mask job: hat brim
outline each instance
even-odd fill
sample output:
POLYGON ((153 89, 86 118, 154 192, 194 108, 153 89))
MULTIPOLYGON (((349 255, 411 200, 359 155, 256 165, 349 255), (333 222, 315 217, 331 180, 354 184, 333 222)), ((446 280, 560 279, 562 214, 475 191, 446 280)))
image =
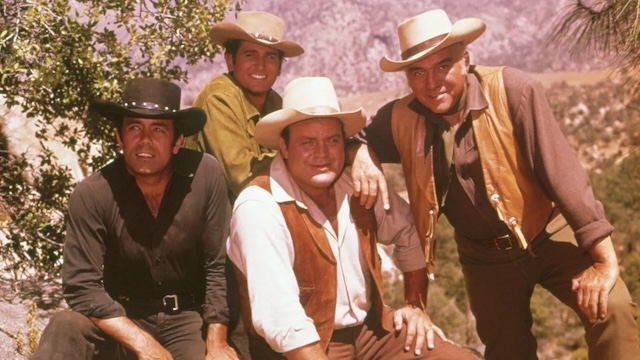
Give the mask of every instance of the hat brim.
POLYGON ((254 135, 257 142, 263 146, 272 149, 278 149, 280 136, 283 130, 290 125, 305 120, 321 118, 335 118, 342 122, 344 132, 346 137, 350 137, 354 135, 364 127, 366 121, 366 117, 363 107, 354 111, 334 113, 307 113, 293 109, 282 109, 271 113, 259 120, 254 130, 254 135))
POLYGON ((91 103, 88 110, 90 114, 97 114, 102 116, 117 125, 121 121, 123 117, 137 117, 149 119, 167 119, 174 120, 175 126, 180 129, 184 136, 189 136, 198 133, 203 127, 206 121, 206 114, 202 109, 196 108, 190 108, 179 110, 172 112, 167 112, 149 109, 132 109, 126 108, 112 101, 96 100, 91 103))
POLYGON ((304 54, 304 49, 299 45, 292 41, 286 40, 282 40, 275 42, 270 42, 265 40, 257 39, 245 31, 240 27, 234 23, 228 22, 222 22, 216 24, 210 29, 209 34, 211 41, 216 44, 222 46, 228 40, 234 39, 248 41, 269 47, 281 51, 285 57, 294 57, 304 54))
POLYGON ((486 24, 482 20, 474 18, 467 18, 459 21, 453 24, 452 29, 448 36, 439 43, 431 47, 419 52, 405 60, 393 60, 385 56, 380 60, 379 65, 380 69, 385 72, 395 72, 403 70, 408 66, 422 59, 431 54, 457 43, 461 43, 465 46, 476 40, 479 36, 483 34, 486 28, 486 24))

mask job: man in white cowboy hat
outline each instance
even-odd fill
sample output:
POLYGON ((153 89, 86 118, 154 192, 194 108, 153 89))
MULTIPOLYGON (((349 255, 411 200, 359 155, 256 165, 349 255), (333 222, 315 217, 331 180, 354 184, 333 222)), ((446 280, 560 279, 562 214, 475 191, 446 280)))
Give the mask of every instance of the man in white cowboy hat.
POLYGON ((116 126, 116 137, 123 154, 78 184, 69 200, 63 271, 63 295, 72 310, 55 314, 44 331, 34 359, 204 359, 238 359, 235 351, 227 344, 226 337, 229 314, 226 301, 225 257, 230 215, 226 184, 219 163, 210 155, 181 148, 183 137, 199 132, 206 119, 204 112, 196 108, 180 109, 180 87, 168 81, 150 78, 136 78, 127 83, 123 96, 123 105, 109 101, 94 101, 88 111, 107 119, 116 126))
POLYGON ((186 139, 184 146, 212 154, 220 161, 228 183, 230 200, 235 199, 242 188, 254 177, 267 166, 274 156, 274 151, 260 146, 253 137, 254 126, 263 116, 282 107, 282 99, 272 88, 281 71, 284 58, 299 56, 305 51, 295 42, 284 39, 285 23, 275 15, 260 11, 243 11, 238 14, 236 23, 225 21, 215 24, 210 31, 211 42, 224 47, 224 56, 229 73, 219 75, 206 85, 194 102, 194 106, 202 108, 207 114, 207 121, 202 132, 196 136, 186 139))
POLYGON ((252 358, 260 359, 478 359, 471 352, 447 341, 442 331, 433 324, 425 312, 426 274, 423 252, 407 204, 394 193, 390 198, 394 211, 386 212, 380 203, 367 211, 354 196, 350 177, 343 172, 345 157, 345 138, 353 135, 365 125, 364 110, 341 111, 331 81, 325 77, 296 78, 285 88, 283 108, 264 117, 255 128, 255 139, 265 147, 280 150, 269 167, 243 190, 234 205, 228 253, 236 268, 239 280, 242 318, 249 335, 252 358), (406 306, 394 312, 382 303, 382 271, 376 243, 394 244, 397 264, 404 274, 406 306))
POLYGON ((375 194, 382 178, 374 153, 384 162, 402 162, 413 214, 430 266, 434 265, 435 224, 439 214, 445 214, 453 226, 471 309, 476 318, 478 334, 486 346, 486 359, 535 359, 537 344, 532 332, 531 295, 536 284, 540 284, 577 313, 584 324, 590 359, 640 359, 637 323, 634 319, 635 306, 624 283, 620 280, 617 260, 610 235, 613 228, 605 217, 602 204, 595 199, 587 174, 567 144, 539 85, 523 72, 511 68, 470 65, 467 46, 485 31, 485 23, 478 19, 463 19, 452 24, 444 10, 432 10, 406 20, 399 25, 400 60, 381 58, 380 67, 385 72, 404 71, 412 94, 384 105, 361 134, 368 145, 356 145, 349 149, 354 161, 356 183, 366 195, 375 194))

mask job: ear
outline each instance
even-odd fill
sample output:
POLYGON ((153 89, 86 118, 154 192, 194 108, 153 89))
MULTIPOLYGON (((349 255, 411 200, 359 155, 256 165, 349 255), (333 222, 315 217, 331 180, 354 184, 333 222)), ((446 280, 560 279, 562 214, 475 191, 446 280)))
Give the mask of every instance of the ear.
POLYGON ((281 156, 286 160, 288 159, 288 149, 285 141, 281 136, 279 139, 279 144, 281 156))
POLYGON ((182 133, 176 140, 172 150, 172 152, 175 156, 177 154, 183 143, 184 137, 184 136, 182 133))
POLYGON ((123 143, 120 134, 120 133, 116 128, 115 133, 117 141, 118 144, 121 149, 124 150, 123 143))
POLYGON ((463 57, 465 61, 465 67, 468 68, 470 64, 470 55, 468 51, 466 49, 463 55, 463 57))
POLYGON ((234 59, 233 55, 229 53, 225 53, 224 56, 227 67, 229 72, 232 72, 234 69, 234 59))

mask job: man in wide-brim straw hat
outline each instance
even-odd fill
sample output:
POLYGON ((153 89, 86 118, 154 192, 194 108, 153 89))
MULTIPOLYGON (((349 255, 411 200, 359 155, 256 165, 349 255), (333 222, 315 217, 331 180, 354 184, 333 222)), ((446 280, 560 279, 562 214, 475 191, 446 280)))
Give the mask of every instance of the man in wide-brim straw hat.
POLYGON ((435 227, 437 217, 444 213, 453 226, 471 309, 476 318, 478 334, 486 347, 486 359, 535 359, 537 346, 532 330, 530 298, 536 284, 540 284, 577 313, 584 324, 590 359, 639 359, 640 355, 637 325, 634 320, 634 307, 625 284, 618 277, 618 264, 610 235, 613 228, 605 217, 602 204, 595 199, 587 174, 567 144, 540 85, 523 72, 512 68, 471 66, 467 46, 484 32, 485 24, 479 19, 465 19, 452 23, 444 10, 431 10, 409 19, 398 25, 400 56, 394 60, 385 56, 380 61, 380 68, 385 72, 404 71, 412 94, 384 105, 362 133, 369 145, 353 146, 355 178, 366 179, 361 186, 372 196, 384 181, 368 151, 373 151, 381 162, 402 162, 412 210, 430 267, 434 267, 435 227))
POLYGON ((193 105, 203 109, 207 115, 207 121, 202 132, 186 140, 185 147, 212 153, 221 163, 228 182, 230 199, 235 199, 242 187, 268 165, 274 155, 274 151, 260 146, 253 138, 255 124, 265 115, 281 108, 283 100, 272 88, 281 71, 284 58, 299 56, 304 52, 301 46, 290 40, 285 39, 285 24, 280 18, 270 13, 259 11, 243 11, 238 13, 236 22, 225 21, 215 24, 210 31, 210 38, 213 43, 224 48, 224 57, 229 72, 217 76, 207 84, 197 97, 193 105))
POLYGON ((242 318, 249 335, 252 358, 263 359, 478 359, 470 352, 445 340, 442 332, 432 324, 424 309, 426 290, 426 271, 423 253, 407 204, 396 194, 391 195, 392 211, 387 213, 380 202, 372 210, 366 210, 354 196, 351 178, 344 170, 345 156, 345 138, 353 135, 365 125, 364 110, 341 111, 331 80, 324 77, 296 78, 285 87, 283 109, 269 114, 258 123, 255 130, 256 139, 263 146, 279 150, 271 165, 242 191, 234 206, 228 252, 236 268, 240 286, 242 318), (382 271, 376 243, 394 244, 397 264, 404 273, 406 305, 395 312, 383 304, 382 271))
POLYGON ((200 131, 206 119, 204 112, 196 108, 180 109, 180 87, 168 81, 150 78, 137 78, 127 82, 122 103, 98 100, 90 104, 89 113, 114 123, 122 155, 78 184, 69 200, 68 223, 64 247, 63 294, 72 311, 55 313, 44 331, 33 359, 185 359, 238 359, 237 353, 226 342, 229 313, 226 300, 225 257, 230 215, 226 184, 220 165, 211 155, 180 148, 183 137, 200 131))

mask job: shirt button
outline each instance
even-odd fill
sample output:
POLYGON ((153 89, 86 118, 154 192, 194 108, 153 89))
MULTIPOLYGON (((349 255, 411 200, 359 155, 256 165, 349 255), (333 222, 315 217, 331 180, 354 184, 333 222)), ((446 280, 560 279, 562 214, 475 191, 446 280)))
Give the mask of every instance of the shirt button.
POLYGON ((161 261, 161 258, 160 257, 156 257, 155 261, 156 265, 159 265, 161 261))
POLYGON ((155 284, 157 284, 157 286, 162 286, 162 281, 159 281, 155 284))

